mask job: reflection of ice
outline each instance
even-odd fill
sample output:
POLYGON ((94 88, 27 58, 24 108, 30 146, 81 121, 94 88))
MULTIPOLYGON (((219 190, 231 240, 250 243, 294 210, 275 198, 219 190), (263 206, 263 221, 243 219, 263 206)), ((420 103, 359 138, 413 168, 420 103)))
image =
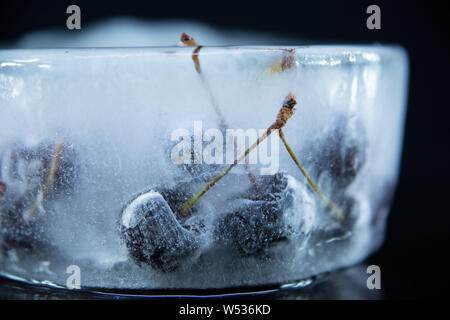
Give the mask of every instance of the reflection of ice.
POLYGON ((57 275, 52 271, 51 272, 50 265, 51 263, 48 261, 41 261, 40 263, 39 261, 38 267, 36 271, 37 272, 43 273, 46 275, 44 276, 48 276, 52 277, 57 275))
MULTIPOLYGON (((59 284, 65 284, 67 265, 77 264, 82 270, 82 286, 122 288, 202 288, 283 283, 305 278, 359 262, 379 246, 383 238, 383 218, 387 211, 385 186, 396 180, 403 122, 406 62, 404 52, 396 48, 372 47, 296 47, 297 66, 285 72, 270 75, 265 71, 285 53, 279 48, 203 48, 201 52, 202 71, 231 128, 265 128, 272 123, 286 94, 293 91, 300 102, 284 131, 290 145, 324 192, 346 212, 346 219, 339 224, 321 200, 311 189, 285 150, 280 148, 279 168, 287 174, 291 202, 280 210, 277 203, 241 195, 252 188, 241 164, 218 183, 195 204, 196 214, 180 224, 185 228, 197 229, 200 252, 171 272, 161 272, 144 263, 139 265, 129 258, 118 227, 120 213, 133 196, 153 187, 175 188, 186 182, 192 195, 205 185, 205 179, 182 170, 174 170, 167 154, 171 133, 178 128, 191 128, 194 121, 202 121, 205 128, 220 128, 219 118, 211 109, 208 93, 204 90, 192 63, 192 48, 134 48, 82 50, 70 49, 39 51, 1 51, 0 56, 0 79, 1 127, 0 155, 6 152, 11 144, 31 137, 38 141, 69 141, 76 149, 79 168, 72 190, 56 197, 50 192, 42 204, 46 211, 34 215, 33 228, 20 224, 6 230, 5 223, 20 212, 19 207, 5 205, 15 189, 7 189, 1 201, 2 233, 18 240, 8 230, 28 232, 20 243, 2 241, 2 251, 17 250, 18 260, 14 265, 24 270, 20 275, 28 279, 47 280, 32 267, 39 261, 50 261, 59 284), (236 213, 232 220, 239 238, 219 244, 213 230, 222 216, 236 213), (371 224, 380 206, 383 210, 376 228, 371 224), (283 232, 274 235, 264 228, 273 224, 283 232), (20 91, 15 92, 13 83, 20 83, 20 91), (261 216, 271 223, 261 223, 261 216), (40 68, 43 63, 51 68, 40 68)), ((1 259, 1 271, 14 273, 7 260, 1 259)), ((46 173, 37 173, 38 180, 45 180, 46 173)), ((228 226, 223 235, 234 237, 228 226)), ((3 163, 0 180, 6 174, 3 163)), ((259 172, 259 165, 253 165, 254 172, 259 172)), ((163 234, 164 224, 157 231, 163 234)))
POLYGON ((367 283, 368 274, 366 273, 367 265, 363 264, 352 267, 325 275, 323 275, 313 281, 307 286, 296 289, 284 290, 272 295, 268 295, 267 298, 272 299, 307 300, 314 300, 318 299, 323 300, 363 300, 382 299, 383 293, 381 289, 373 289, 371 290, 367 288, 367 283))

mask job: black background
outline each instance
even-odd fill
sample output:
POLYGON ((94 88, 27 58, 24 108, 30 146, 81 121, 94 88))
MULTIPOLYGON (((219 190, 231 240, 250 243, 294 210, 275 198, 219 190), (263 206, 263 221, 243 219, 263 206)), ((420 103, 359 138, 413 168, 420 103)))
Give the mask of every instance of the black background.
POLYGON ((450 13, 443 1, 324 1, 310 0, 257 2, 207 1, 186 1, 179 3, 172 1, 83 1, 2 1, 0 7, 0 42, 14 41, 24 34, 41 28, 52 27, 67 31, 67 36, 71 36, 71 32, 84 32, 83 25, 101 18, 123 15, 128 15, 148 19, 193 19, 222 28, 242 28, 265 32, 276 32, 299 38, 305 38, 324 43, 340 42, 355 43, 393 43, 403 45, 409 53, 411 67, 409 99, 400 181, 388 223, 387 237, 382 249, 369 259, 369 263, 379 265, 382 271, 383 293, 385 298, 449 298, 449 231, 450 223, 449 162, 449 68, 448 17, 450 13), (78 4, 82 10, 82 31, 68 31, 66 27, 66 7, 71 4, 78 4), (367 30, 366 25, 366 7, 376 3, 381 9, 382 30, 367 30))

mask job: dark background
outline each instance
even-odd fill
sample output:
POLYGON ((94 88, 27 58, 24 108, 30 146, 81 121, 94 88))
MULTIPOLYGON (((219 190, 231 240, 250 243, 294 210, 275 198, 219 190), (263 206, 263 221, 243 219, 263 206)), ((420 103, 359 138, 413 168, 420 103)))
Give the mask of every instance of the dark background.
POLYGON ((265 32, 278 32, 292 37, 312 39, 316 42, 369 43, 375 42, 400 44, 406 48, 409 54, 411 67, 408 110, 400 181, 388 222, 387 237, 382 249, 370 258, 368 263, 379 265, 382 271, 383 293, 385 298, 449 298, 449 239, 450 215, 449 170, 449 102, 449 56, 448 10, 445 2, 431 1, 418 2, 406 1, 336 1, 298 0, 291 2, 281 0, 268 2, 196 1, 186 1, 179 3, 172 1, 83 1, 1 1, 0 8, 0 43, 12 41, 29 32, 42 28, 52 27, 67 31, 67 36, 82 31, 86 23, 102 18, 125 15, 148 19, 193 19, 221 28, 242 28, 265 32), (67 7, 71 4, 79 4, 82 14, 82 29, 78 31, 68 31, 65 25, 67 7), (382 30, 367 30, 366 25, 366 7, 376 3, 381 9, 382 30))

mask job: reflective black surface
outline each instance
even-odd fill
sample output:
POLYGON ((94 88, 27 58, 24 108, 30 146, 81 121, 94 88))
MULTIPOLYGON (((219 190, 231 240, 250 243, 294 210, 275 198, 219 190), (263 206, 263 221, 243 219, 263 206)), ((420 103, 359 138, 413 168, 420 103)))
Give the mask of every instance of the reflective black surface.
POLYGON ((382 290, 375 289, 369 290, 366 284, 368 276, 366 264, 361 264, 356 266, 320 276, 312 280, 310 284, 303 286, 309 282, 286 285, 282 288, 276 287, 239 289, 216 291, 164 291, 160 290, 151 292, 139 291, 123 291, 107 292, 103 291, 95 293, 86 291, 58 289, 22 283, 4 278, 0 278, 0 299, 31 300, 41 300, 116 299, 150 299, 191 298, 198 299, 209 298, 226 299, 291 300, 313 300, 370 299, 381 299, 383 295, 382 290))

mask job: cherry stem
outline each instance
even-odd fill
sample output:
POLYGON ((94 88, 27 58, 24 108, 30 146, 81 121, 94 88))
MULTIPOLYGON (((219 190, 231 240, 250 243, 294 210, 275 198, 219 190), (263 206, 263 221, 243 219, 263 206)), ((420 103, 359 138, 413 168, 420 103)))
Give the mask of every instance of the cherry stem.
POLYGON ((187 213, 196 202, 213 186, 222 178, 234 167, 240 162, 245 159, 250 152, 254 149, 275 130, 279 130, 286 124, 289 119, 293 114, 295 110, 294 106, 297 104, 294 95, 290 93, 285 99, 283 105, 278 114, 276 121, 270 126, 266 130, 257 140, 256 142, 251 145, 248 149, 230 165, 221 172, 214 178, 203 188, 195 195, 189 200, 185 203, 179 213, 180 216, 185 216, 187 213))
MULTIPOLYGON (((217 115, 218 115, 222 130, 226 130, 229 127, 223 115, 221 110, 214 97, 208 83, 205 78, 200 65, 199 57, 199 53, 202 47, 197 44, 194 38, 190 36, 185 33, 183 33, 180 39, 181 43, 186 46, 196 46, 192 54, 192 59, 194 63, 194 66, 205 89, 208 94, 211 103, 217 115)), ((247 172, 248 176, 254 187, 256 191, 260 192, 261 191, 257 183, 256 176, 252 172, 248 163, 244 163, 245 168, 247 172)))
POLYGON ((324 195, 308 174, 295 155, 291 148, 287 142, 283 132, 281 128, 279 131, 279 135, 292 159, 293 159, 296 164, 304 176, 312 187, 320 197, 328 206, 335 214, 337 219, 340 221, 343 219, 343 214, 341 209, 324 195))
POLYGON ((58 164, 64 147, 63 143, 57 143, 55 150, 55 154, 52 160, 49 173, 47 177, 46 182, 42 191, 39 195, 35 203, 31 209, 24 215, 24 220, 28 222, 34 214, 39 207, 40 207, 42 202, 46 196, 52 184, 53 184, 57 169, 58 164))

